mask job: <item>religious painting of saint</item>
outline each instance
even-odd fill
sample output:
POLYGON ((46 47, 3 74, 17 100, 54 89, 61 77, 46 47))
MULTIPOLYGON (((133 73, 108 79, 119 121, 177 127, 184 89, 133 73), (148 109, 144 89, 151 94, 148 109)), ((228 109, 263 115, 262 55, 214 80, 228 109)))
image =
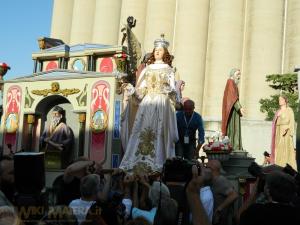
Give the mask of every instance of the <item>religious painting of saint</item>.
POLYGON ((105 112, 101 109, 97 110, 97 112, 96 110, 91 119, 91 127, 93 132, 97 133, 101 132, 105 130, 107 126, 107 116, 105 112))
POLYGON ((5 123, 5 129, 7 133, 15 133, 17 131, 18 127, 18 114, 14 113, 9 113, 6 118, 5 123))

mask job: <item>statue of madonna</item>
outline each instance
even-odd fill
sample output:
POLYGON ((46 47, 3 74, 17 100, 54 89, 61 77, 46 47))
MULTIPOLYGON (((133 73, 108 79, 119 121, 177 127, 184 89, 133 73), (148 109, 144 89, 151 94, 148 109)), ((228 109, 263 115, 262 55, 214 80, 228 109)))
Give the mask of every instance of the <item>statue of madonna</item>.
POLYGON ((150 173, 156 171, 161 171, 164 163, 166 159, 175 156, 175 143, 178 139, 176 116, 174 107, 176 94, 175 89, 175 81, 174 72, 171 66, 172 58, 167 49, 169 44, 163 37, 154 41, 154 48, 148 61, 147 65, 141 73, 137 82, 134 93, 137 98, 141 100, 134 122, 129 140, 127 144, 125 154, 119 167, 129 172, 141 172, 150 173))

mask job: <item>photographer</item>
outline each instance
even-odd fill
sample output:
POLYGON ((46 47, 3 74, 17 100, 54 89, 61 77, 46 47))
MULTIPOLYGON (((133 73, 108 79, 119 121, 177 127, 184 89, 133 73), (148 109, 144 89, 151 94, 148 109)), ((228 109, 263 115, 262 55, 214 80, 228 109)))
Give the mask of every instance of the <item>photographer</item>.
POLYGON ((198 193, 198 196, 209 219, 209 221, 212 221, 213 211, 213 203, 214 205, 213 195, 210 187, 212 180, 212 173, 210 169, 202 167, 197 161, 188 161, 181 158, 175 158, 171 159, 168 159, 165 164, 163 174, 163 179, 166 184, 169 188, 171 193, 171 197, 177 201, 178 205, 178 218, 179 224, 189 224, 192 219, 192 216, 187 206, 188 203, 185 195, 186 187, 189 182, 193 177, 192 172, 192 168, 194 165, 198 169, 198 173, 200 173, 200 169, 204 180, 203 184, 198 193))
POLYGON ((254 203, 251 205, 241 213, 240 221, 240 225, 255 224, 262 224, 266 225, 270 224, 300 224, 300 220, 299 209, 290 203, 296 195, 296 187, 295 180, 289 175, 279 171, 277 171, 266 175, 266 181, 264 188, 264 192, 267 198, 268 202, 264 204, 258 203, 254 203))

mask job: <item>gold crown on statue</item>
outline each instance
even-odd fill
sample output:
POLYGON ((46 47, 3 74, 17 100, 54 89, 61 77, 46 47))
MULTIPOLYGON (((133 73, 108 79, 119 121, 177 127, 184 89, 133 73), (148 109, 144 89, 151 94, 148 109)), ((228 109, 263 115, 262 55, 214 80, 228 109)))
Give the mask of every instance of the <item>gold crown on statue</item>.
POLYGON ((161 38, 156 39, 154 42, 154 46, 155 48, 160 47, 168 48, 169 44, 169 42, 165 40, 164 36, 166 35, 162 34, 161 33, 161 38))

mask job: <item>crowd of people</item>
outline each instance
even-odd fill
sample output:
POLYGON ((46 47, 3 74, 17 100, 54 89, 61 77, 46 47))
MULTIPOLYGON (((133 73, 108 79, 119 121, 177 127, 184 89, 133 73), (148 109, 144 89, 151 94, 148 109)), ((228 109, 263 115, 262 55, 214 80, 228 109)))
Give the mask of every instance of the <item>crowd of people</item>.
POLYGON ((3 157, 0 163, 0 224, 77 224, 87 225, 150 224, 198 224, 273 224, 279 221, 283 224, 299 224, 300 218, 298 211, 300 206, 299 195, 299 174, 289 167, 285 168, 271 166, 268 171, 264 166, 263 171, 264 176, 257 176, 251 195, 238 211, 233 212, 233 205, 238 200, 239 194, 232 184, 222 173, 221 163, 217 160, 210 160, 206 163, 196 162, 190 163, 179 158, 168 159, 168 163, 181 168, 173 172, 166 169, 161 173, 146 174, 142 173, 127 173, 119 168, 113 169, 104 169, 100 164, 82 157, 67 167, 62 175, 55 179, 52 190, 52 199, 48 201, 48 206, 32 219, 29 211, 26 218, 14 198, 16 187, 14 181, 13 158, 3 157), (179 178, 180 173, 187 176, 179 178), (188 170, 188 175, 182 173, 188 170))

